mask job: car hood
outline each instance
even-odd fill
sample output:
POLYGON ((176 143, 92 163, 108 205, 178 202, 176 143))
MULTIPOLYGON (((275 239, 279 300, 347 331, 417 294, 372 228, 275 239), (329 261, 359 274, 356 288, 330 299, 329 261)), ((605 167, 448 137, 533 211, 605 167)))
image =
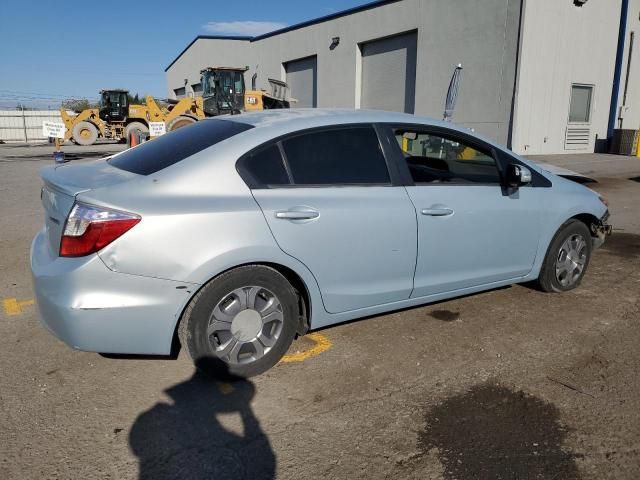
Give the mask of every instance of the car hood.
POLYGON ((533 162, 537 166, 541 169, 547 172, 582 184, 587 183, 598 183, 592 178, 577 172, 550 164, 546 163, 537 162, 532 160, 528 160, 533 162))

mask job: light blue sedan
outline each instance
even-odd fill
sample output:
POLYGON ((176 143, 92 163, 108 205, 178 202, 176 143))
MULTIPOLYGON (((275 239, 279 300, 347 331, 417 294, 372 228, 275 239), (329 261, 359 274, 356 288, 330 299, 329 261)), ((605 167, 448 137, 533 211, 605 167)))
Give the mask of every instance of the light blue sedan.
POLYGON ((585 273, 592 252, 610 232, 607 206, 599 195, 578 183, 556 176, 463 128, 421 117, 395 113, 316 109, 271 111, 209 119, 184 128, 114 156, 89 163, 46 167, 42 172, 45 225, 32 242, 31 263, 37 301, 44 325, 70 346, 87 351, 134 354, 169 354, 177 337, 193 359, 212 358, 234 375, 249 376, 266 371, 284 355, 295 336, 327 325, 536 279, 543 291, 560 292, 577 287, 585 273))

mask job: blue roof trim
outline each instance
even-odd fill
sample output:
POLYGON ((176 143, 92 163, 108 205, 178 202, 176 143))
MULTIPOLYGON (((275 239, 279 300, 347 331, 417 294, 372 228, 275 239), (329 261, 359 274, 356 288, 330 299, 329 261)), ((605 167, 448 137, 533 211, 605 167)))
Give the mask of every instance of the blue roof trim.
POLYGON ((195 38, 164 70, 165 72, 199 39, 214 39, 233 40, 248 41, 252 42, 264 39, 309 26, 321 23, 342 17, 383 6, 389 4, 396 3, 403 0, 377 0, 359 6, 310 20, 254 37, 244 36, 222 36, 200 35, 195 38))
POLYGON ((193 39, 180 53, 164 70, 166 72, 197 40, 202 39, 215 39, 226 40, 247 41, 251 41, 253 37, 247 36, 227 36, 205 35, 199 35, 193 39))

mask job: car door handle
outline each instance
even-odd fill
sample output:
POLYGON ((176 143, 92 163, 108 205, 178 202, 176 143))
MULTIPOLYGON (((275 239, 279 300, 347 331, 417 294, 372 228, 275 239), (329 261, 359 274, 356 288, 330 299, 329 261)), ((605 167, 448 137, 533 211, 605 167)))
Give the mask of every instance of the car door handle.
POLYGON ((304 210, 300 211, 292 210, 288 210, 286 211, 277 211, 275 214, 276 218, 282 219, 297 220, 314 219, 319 217, 319 212, 312 210, 304 210))
POLYGON ((422 209, 421 212, 422 215, 433 216, 449 216, 453 214, 455 210, 448 208, 429 208, 427 209, 422 209))

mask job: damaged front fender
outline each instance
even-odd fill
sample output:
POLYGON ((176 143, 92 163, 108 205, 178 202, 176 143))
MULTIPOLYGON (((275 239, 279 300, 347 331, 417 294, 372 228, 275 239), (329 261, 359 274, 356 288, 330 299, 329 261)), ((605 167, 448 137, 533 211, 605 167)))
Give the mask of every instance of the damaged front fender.
POLYGON ((612 234, 612 225, 606 223, 609 218, 609 212, 607 211, 603 217, 596 222, 591 223, 590 227, 592 235, 592 244, 594 249, 601 247, 604 243, 607 237, 612 234))

